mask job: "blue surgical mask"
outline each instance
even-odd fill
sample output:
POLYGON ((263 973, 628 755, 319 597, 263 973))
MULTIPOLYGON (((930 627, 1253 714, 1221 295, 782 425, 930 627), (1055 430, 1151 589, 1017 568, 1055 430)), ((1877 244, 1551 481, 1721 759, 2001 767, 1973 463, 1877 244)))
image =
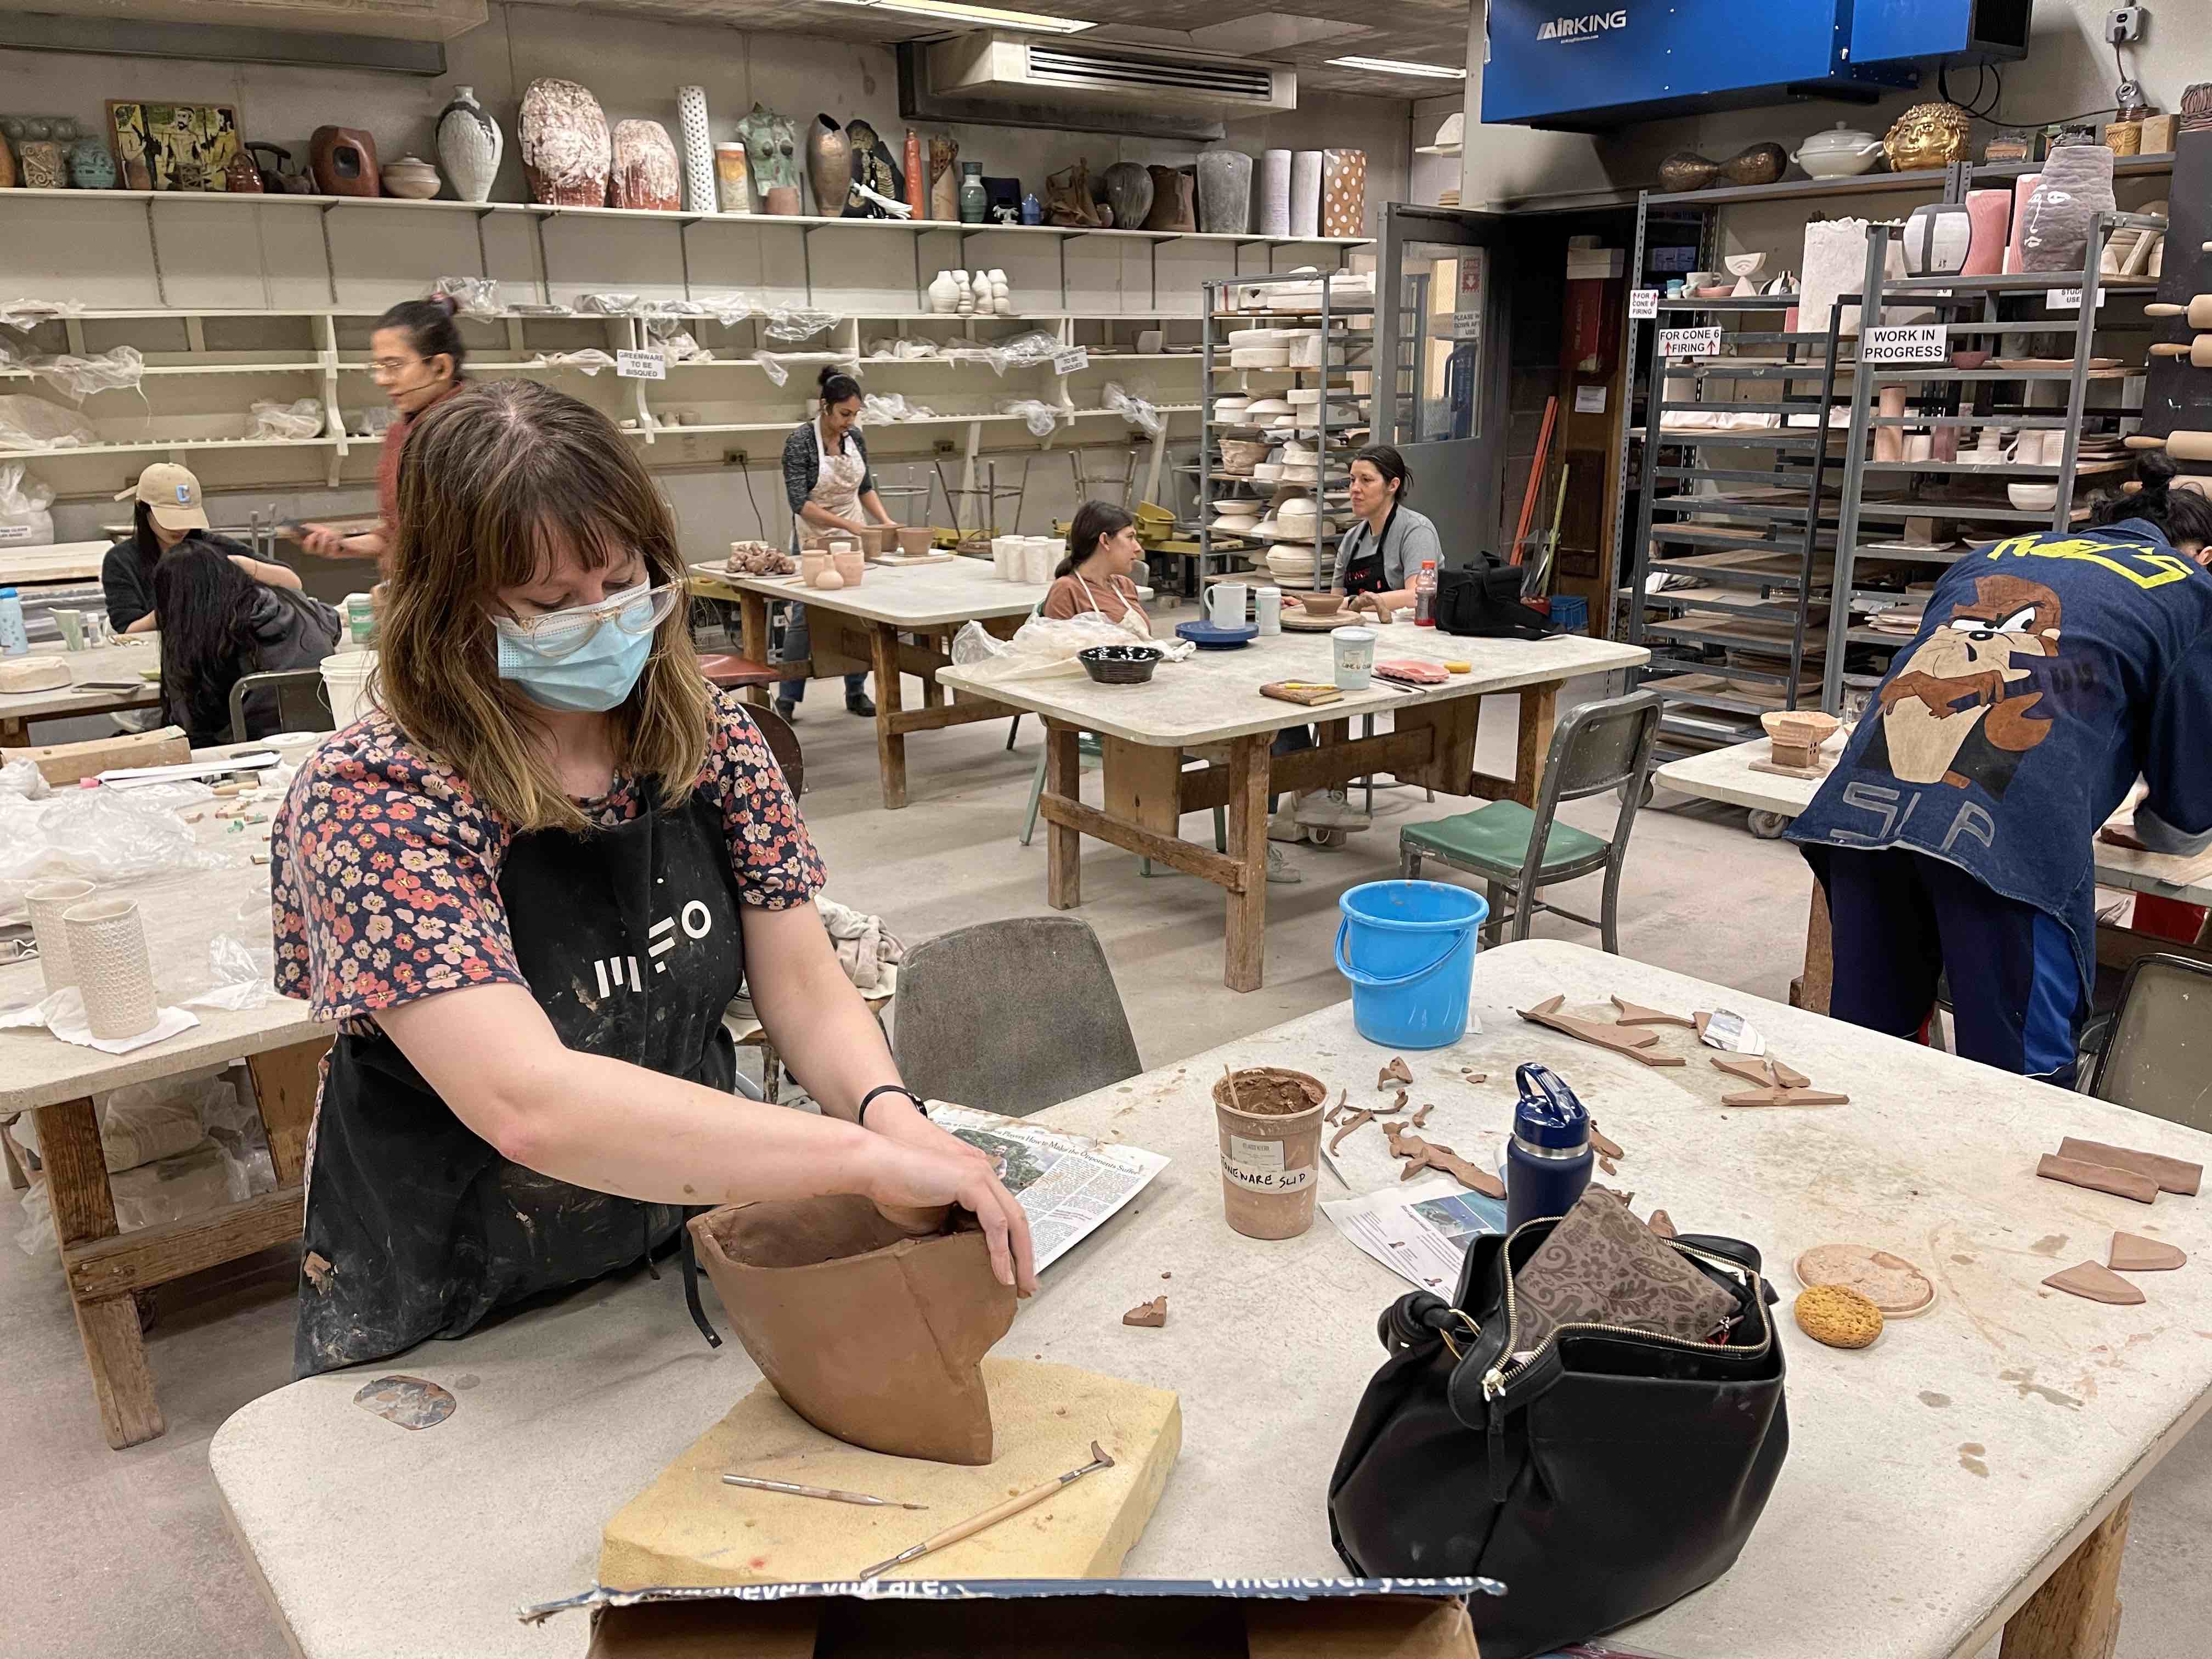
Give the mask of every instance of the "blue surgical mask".
POLYGON ((658 618, 647 585, 641 583, 596 605, 574 607, 522 621, 496 617, 498 678, 516 684, 528 698, 545 708, 573 712, 606 712, 620 705, 633 690, 651 654, 658 618), (587 629, 587 636, 574 646, 569 643, 587 629), (624 624, 633 620, 643 624, 636 629, 624 624))

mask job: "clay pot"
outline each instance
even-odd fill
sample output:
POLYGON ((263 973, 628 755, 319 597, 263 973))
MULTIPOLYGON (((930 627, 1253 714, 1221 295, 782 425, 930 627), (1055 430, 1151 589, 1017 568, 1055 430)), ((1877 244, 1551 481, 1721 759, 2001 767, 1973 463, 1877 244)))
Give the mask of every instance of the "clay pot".
POLYGON ((230 193, 265 193, 264 181, 261 172, 249 154, 241 153, 230 158, 224 169, 225 188, 230 193))
POLYGON ((832 550, 831 559, 834 568, 846 586, 857 586, 864 578, 867 555, 861 549, 841 544, 832 550))
POLYGON ((1106 168, 1100 178, 1100 193, 1112 213, 1112 224, 1127 228, 1140 225, 1150 210, 1154 193, 1150 172, 1144 165, 1130 161, 1117 161, 1106 168))
POLYGON ((989 1463, 994 1452, 989 1404, 979 1362, 1012 1323, 1015 1292, 993 1278, 985 1237, 964 1212, 955 1212, 963 1230, 923 1237, 908 1237, 864 1198, 839 1196, 718 1209, 689 1222, 697 1254, 726 1310, 738 1340, 791 1409, 827 1434, 878 1453, 970 1466, 989 1463))
POLYGON ((926 526, 916 528, 900 528, 895 532, 899 553, 906 556, 926 555, 933 548, 934 532, 933 528, 926 526))
MULTIPOLYGON (((98 138, 88 137, 78 141, 69 149, 68 159, 70 182, 72 188, 102 190, 115 188, 118 176, 114 159, 106 144, 98 138)), ((258 192, 260 188, 258 172, 253 167, 250 158, 242 153, 228 166, 226 172, 234 178, 237 164, 243 159, 246 171, 253 175, 254 182, 246 189, 258 192)), ((234 183, 229 186, 233 191, 240 187, 234 183)))
POLYGON ((1197 228, 1194 209, 1195 183, 1193 174, 1183 170, 1155 165, 1150 168, 1154 196, 1150 211, 1140 228, 1152 231, 1194 232, 1197 228))
POLYGON ((1326 1086, 1309 1074, 1281 1068, 1255 1066, 1215 1081, 1213 1087, 1226 1218, 1232 1229, 1249 1237, 1281 1240, 1302 1235, 1311 1225, 1316 1205, 1326 1086))
POLYGON ((805 149, 807 177, 813 191, 816 216, 826 217, 842 216, 850 191, 852 165, 850 145, 843 129, 825 113, 818 113, 809 128, 805 149))
POLYGON ((676 211, 682 203, 682 165, 671 136, 658 121, 628 118, 615 125, 611 137, 612 160, 610 179, 610 205, 641 210, 676 211))
POLYGON ((442 184, 437 170, 432 164, 409 155, 383 167, 380 173, 380 180, 386 195, 404 199, 420 200, 431 199, 438 194, 442 184))
POLYGON ((462 86, 441 112, 435 127, 439 155, 458 199, 471 202, 488 202, 503 152, 503 135, 494 119, 477 99, 471 86, 462 86))
POLYGON ((953 223, 959 220, 960 175, 957 165, 959 147, 957 140, 947 135, 934 135, 929 140, 929 219, 953 223))
POLYGON ((1047 176, 1045 203, 1048 222, 1056 227, 1098 228, 1102 222, 1093 203, 1087 163, 1079 160, 1067 167, 1047 176))
POLYGON ((594 95, 578 83, 556 77, 532 81, 522 100, 518 124, 520 158, 533 200, 544 205, 598 206, 605 204, 611 161, 611 136, 603 111, 594 95))
POLYGON ((1249 229, 1253 168, 1252 157, 1243 153, 1225 149, 1201 152, 1197 161, 1196 185, 1199 223, 1202 231, 1213 234, 1245 234, 1249 229))
POLYGON ((893 527, 887 526, 867 526, 860 534, 860 548, 866 558, 871 560, 879 558, 891 550, 893 544, 893 527))
POLYGON ((1346 602, 1345 595, 1332 593, 1306 593, 1299 596, 1302 606, 1309 615, 1316 617, 1328 617, 1335 615, 1346 602))
POLYGON ((365 131, 333 126, 319 127, 311 137, 309 150, 310 166, 318 191, 325 195, 357 198, 374 198, 382 194, 374 140, 365 131))
POLYGON ((810 587, 818 586, 821 575, 830 568, 830 556, 825 548, 805 547, 802 550, 800 559, 800 573, 803 584, 810 587))

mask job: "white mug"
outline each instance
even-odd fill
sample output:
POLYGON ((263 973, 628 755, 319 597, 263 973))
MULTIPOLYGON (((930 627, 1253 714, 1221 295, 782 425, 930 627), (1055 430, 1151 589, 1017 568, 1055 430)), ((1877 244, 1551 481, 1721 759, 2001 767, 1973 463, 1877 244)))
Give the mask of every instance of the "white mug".
POLYGON ((1217 627, 1238 628, 1246 624, 1249 584, 1239 581, 1222 581, 1216 584, 1208 592, 1209 617, 1217 627))
POLYGON ((1280 587, 1261 586, 1255 590, 1254 600, 1255 614, 1254 619, 1260 635, 1264 636, 1280 634, 1283 596, 1280 587))
POLYGON ((1334 648, 1334 682, 1338 688, 1346 690, 1364 690, 1370 684, 1377 635, 1374 629, 1364 627, 1345 627, 1337 629, 1332 635, 1334 648))
POLYGON ((1907 434, 1904 442, 1904 460, 1909 463, 1928 461, 1932 459, 1933 447, 1933 436, 1929 434, 1907 434))

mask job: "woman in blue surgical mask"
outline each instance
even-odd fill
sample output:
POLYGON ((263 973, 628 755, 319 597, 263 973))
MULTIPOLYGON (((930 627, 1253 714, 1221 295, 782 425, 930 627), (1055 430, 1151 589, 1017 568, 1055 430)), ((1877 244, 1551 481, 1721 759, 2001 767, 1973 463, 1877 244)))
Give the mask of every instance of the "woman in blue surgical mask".
POLYGON ((860 1194, 914 1231, 935 1231, 955 1204, 980 1218, 1001 1280, 1033 1289, 1032 1251, 1021 1212, 982 1155, 936 1127, 902 1086, 879 1029, 841 969, 812 901, 825 878, 793 796, 744 705, 701 677, 683 615, 684 566, 671 514, 626 441, 597 410, 537 384, 504 380, 467 386, 424 416, 404 451, 375 712, 327 740, 305 762, 276 823, 271 870, 278 988, 339 1025, 320 1092, 310 1168, 295 1369, 301 1375, 387 1358, 432 1335, 461 1336, 500 1307, 600 1277, 672 1246, 686 1208, 826 1194, 860 1194), (738 1098, 723 1009, 743 985, 784 1060, 824 1109, 819 1117, 738 1098))

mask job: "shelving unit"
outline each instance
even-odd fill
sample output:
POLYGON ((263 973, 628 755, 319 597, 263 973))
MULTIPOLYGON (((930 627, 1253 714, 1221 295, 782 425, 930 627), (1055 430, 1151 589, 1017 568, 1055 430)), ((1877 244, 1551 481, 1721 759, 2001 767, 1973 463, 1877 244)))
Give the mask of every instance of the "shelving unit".
POLYGON ((1265 564, 1264 544, 1254 537, 1214 531, 1214 510, 1218 501, 1250 498, 1267 517, 1284 501, 1310 493, 1317 507, 1314 571, 1302 581, 1268 568, 1267 581, 1292 589, 1324 586, 1339 534, 1331 520, 1347 510, 1348 456, 1352 434, 1372 431, 1374 296, 1371 277, 1347 279, 1333 273, 1318 282, 1318 303, 1310 310, 1276 309, 1253 304, 1267 289, 1313 279, 1293 275, 1206 282, 1201 337, 1201 437, 1197 464, 1200 518, 1194 581, 1197 591, 1230 569, 1230 560, 1265 564), (1314 483, 1264 482, 1221 466, 1220 439, 1229 434, 1249 441, 1311 441, 1317 456, 1314 483), (1243 328, 1289 328, 1317 340, 1316 365, 1236 369, 1227 364, 1228 337, 1243 328), (1234 390, 1257 398, 1282 397, 1304 389, 1317 392, 1316 420, 1286 428, 1216 421, 1214 410, 1228 386, 1224 377, 1234 378, 1234 390), (1364 285, 1364 290, 1338 294, 1339 283, 1364 285), (1216 492, 1231 486, 1250 495, 1234 498, 1216 492), (1357 376, 1369 376, 1368 390, 1357 390, 1357 376))

